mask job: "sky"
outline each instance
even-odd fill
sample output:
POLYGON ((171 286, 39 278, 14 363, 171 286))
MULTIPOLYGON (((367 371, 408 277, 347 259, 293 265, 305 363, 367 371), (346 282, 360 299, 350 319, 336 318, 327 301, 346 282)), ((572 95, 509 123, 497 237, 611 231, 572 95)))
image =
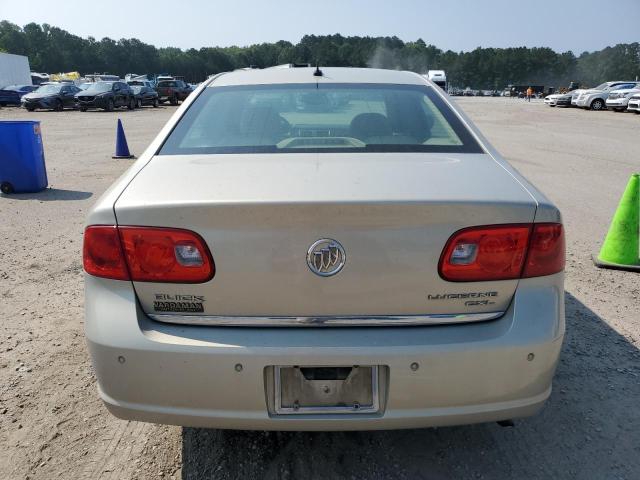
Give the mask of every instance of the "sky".
POLYGON ((544 46, 559 51, 572 50, 575 54, 601 49, 607 46, 640 41, 640 0, 617 0, 611 3, 604 0, 533 0, 522 2, 515 0, 314 0, 137 0, 133 1, 55 0, 0 0, 0 18, 22 26, 30 22, 47 23, 83 37, 135 38, 158 47, 173 46, 185 49, 212 46, 247 45, 281 40, 298 41, 306 34, 333 34, 369 36, 397 36, 405 41, 423 40, 445 50, 466 51, 479 47, 544 46))

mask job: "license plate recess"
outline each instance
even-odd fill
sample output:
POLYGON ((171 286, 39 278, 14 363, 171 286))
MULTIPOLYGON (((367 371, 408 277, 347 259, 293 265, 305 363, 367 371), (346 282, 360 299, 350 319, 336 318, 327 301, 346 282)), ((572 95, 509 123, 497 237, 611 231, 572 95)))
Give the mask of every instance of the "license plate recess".
POLYGON ((277 414, 287 415, 314 414, 371 414, 379 411, 379 393, 378 366, 278 366, 274 366, 275 410, 277 414))

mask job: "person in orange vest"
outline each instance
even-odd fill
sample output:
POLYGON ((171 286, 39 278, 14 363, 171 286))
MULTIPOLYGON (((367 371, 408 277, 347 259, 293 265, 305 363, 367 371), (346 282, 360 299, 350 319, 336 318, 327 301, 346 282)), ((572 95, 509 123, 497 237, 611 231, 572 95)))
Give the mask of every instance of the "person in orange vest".
POLYGON ((527 101, 531 102, 531 98, 533 94, 533 90, 532 87, 529 86, 526 92, 527 101))

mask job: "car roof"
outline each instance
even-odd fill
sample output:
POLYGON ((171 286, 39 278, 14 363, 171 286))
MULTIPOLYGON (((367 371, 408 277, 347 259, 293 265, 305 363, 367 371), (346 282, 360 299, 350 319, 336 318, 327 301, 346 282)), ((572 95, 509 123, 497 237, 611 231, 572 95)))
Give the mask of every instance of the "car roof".
POLYGON ((635 87, 625 88, 616 89, 615 91, 617 92, 621 92, 637 90, 640 89, 640 85, 636 85, 635 87))
POLYGON ((422 85, 431 84, 428 80, 413 72, 381 69, 338 67, 320 67, 323 76, 314 76, 315 67, 280 68, 237 70, 223 74, 214 78, 209 87, 244 85, 275 84, 326 83, 370 83, 393 84, 422 85))

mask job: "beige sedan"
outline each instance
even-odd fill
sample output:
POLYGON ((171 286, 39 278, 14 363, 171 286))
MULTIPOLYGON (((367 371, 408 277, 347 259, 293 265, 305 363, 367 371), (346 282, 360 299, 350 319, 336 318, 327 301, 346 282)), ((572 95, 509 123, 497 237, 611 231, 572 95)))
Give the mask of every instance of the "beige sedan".
POLYGON ((451 100, 427 78, 408 72, 347 68, 296 68, 292 67, 222 73, 203 83, 184 103, 137 162, 100 199, 88 216, 84 238, 86 334, 102 398, 111 412, 121 418, 190 426, 239 429, 302 430, 351 430, 408 428, 505 420, 534 414, 548 398, 564 334, 564 235, 559 210, 500 156, 451 100))

